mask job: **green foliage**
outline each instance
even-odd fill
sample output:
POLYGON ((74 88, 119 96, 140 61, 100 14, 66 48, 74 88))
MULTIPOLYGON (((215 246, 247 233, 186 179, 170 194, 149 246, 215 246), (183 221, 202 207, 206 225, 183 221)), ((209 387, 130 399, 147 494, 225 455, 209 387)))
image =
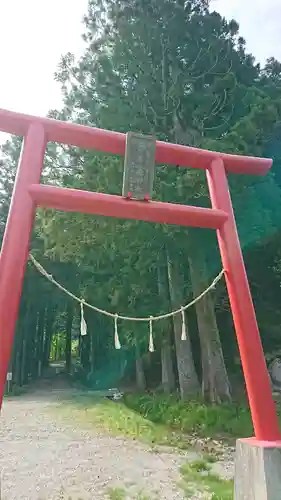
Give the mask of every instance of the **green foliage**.
POLYGON ((194 461, 190 464, 189 463, 189 467, 192 471, 200 473, 205 472, 209 472, 211 469, 210 465, 204 460, 203 459, 199 459, 194 461))
POLYGON ((195 434, 199 436, 206 437, 218 436, 225 437, 245 437, 252 435, 252 425, 249 410, 242 405, 234 404, 208 405, 202 401, 192 401, 182 402, 173 396, 167 397, 160 395, 147 396, 127 395, 125 401, 126 405, 143 416, 146 420, 164 425, 187 434, 195 434))
MULTIPOLYGON (((154 134, 161 139, 223 151, 260 155, 274 153, 280 165, 281 65, 272 57, 262 69, 247 52, 236 21, 228 21, 209 9, 207 0, 159 0, 151 2, 144 0, 90 0, 84 21, 86 49, 79 61, 69 53, 62 57, 55 77, 62 85, 64 108, 61 112, 50 110, 50 117, 71 120, 125 132, 131 130, 154 134)), ((32 241, 33 250, 47 269, 67 288, 103 309, 137 316, 155 314, 171 309, 169 295, 166 301, 159 297, 157 286, 157 267, 163 263, 167 248, 184 270, 182 296, 188 301, 192 294, 187 264, 192 239, 201 248, 205 248, 203 257, 207 262, 206 276, 214 276, 221 265, 214 235, 152 224, 41 210, 37 215, 32 241)), ((264 179, 237 176, 230 179, 239 233, 249 266, 251 282, 266 350, 274 353, 280 347, 279 332, 280 272, 279 239, 276 234, 280 229, 280 177, 277 169, 264 179), (257 248, 257 241, 266 241, 257 248), (270 235, 274 242, 265 240, 270 235)), ((46 157, 43 181, 58 185, 114 194, 121 193, 123 162, 118 157, 50 143, 46 157)), ((25 304, 21 311, 15 353, 22 353, 25 336, 29 329, 33 332, 28 350, 36 353, 27 357, 27 371, 24 378, 35 377, 41 346, 37 335, 39 313, 48 302, 46 316, 53 315, 53 333, 65 331, 65 298, 35 274, 28 265, 27 280, 30 286, 24 291, 25 304), (28 303, 33 312, 26 313, 28 303)), ((112 346, 112 321, 88 312, 87 319, 90 340, 81 341, 79 352, 83 367, 83 377, 93 385, 99 377, 109 385, 108 367, 121 365, 112 346)), ((164 165, 156 171, 154 199, 209 206, 204 175, 196 170, 171 168, 164 165)), ((3 145, 0 164, 2 200, 0 218, 0 232, 2 236, 22 139, 15 138, 3 145)), ((237 355, 225 290, 220 286, 216 295, 219 324, 228 368, 238 370, 233 361, 237 355)), ((147 346, 147 325, 120 324, 121 343, 126 346, 125 359, 133 372, 136 338, 143 354, 147 346)), ((157 380, 160 370, 160 348, 164 330, 173 330, 168 322, 155 327, 157 353, 153 359, 157 380)), ((190 312, 192 345, 199 374, 201 354, 194 312, 190 312)), ((74 309, 73 335, 77 337, 79 330, 79 309, 74 309)), ((193 428, 193 424, 180 422, 179 427, 193 428)), ((54 336, 50 355, 54 357, 54 336)), ((202 427, 214 424, 202 421, 202 427)), ((44 332, 49 320, 45 319, 44 332)))
MULTIPOLYGON (((156 396, 147 396, 127 395, 124 402, 112 402, 101 399, 93 394, 72 398, 71 407, 67 403, 59 409, 64 413, 73 413, 73 417, 84 423, 100 426, 110 432, 121 434, 142 440, 151 444, 172 444, 181 448, 189 446, 188 436, 196 436, 200 438, 221 438, 233 440, 239 437, 248 437, 252 435, 252 424, 249 410, 241 405, 230 404, 218 405, 207 405, 203 402, 194 401, 182 402, 174 397, 156 396)), ((207 461, 212 462, 212 457, 207 461)))
MULTIPOLYGON (((120 403, 113 403, 87 395, 77 397, 70 402, 66 401, 57 408, 58 416, 70 418, 71 420, 89 428, 93 426, 100 428, 114 434, 120 434, 133 439, 138 439, 152 445, 164 444, 182 447, 189 447, 189 442, 186 435, 176 433, 177 424, 162 416, 161 420, 166 422, 171 428, 162 425, 158 422, 150 422, 150 415, 139 415, 136 410, 132 410, 120 403)), ((232 481, 223 480, 213 473, 211 464, 215 461, 214 456, 203 459, 198 459, 181 467, 182 479, 181 485, 188 498, 189 494, 197 492, 210 492, 213 499, 222 500, 231 500, 233 487, 232 481)), ((241 428, 230 429, 235 420, 239 416, 239 412, 243 413, 243 409, 236 409, 231 406, 221 408, 223 416, 214 423, 212 407, 207 408, 202 404, 205 415, 210 414, 210 436, 213 432, 221 435, 227 432, 233 436, 237 432, 242 436, 242 426, 247 420, 240 421, 241 428), (227 417, 231 421, 226 425, 227 417)), ((181 426, 181 431, 196 432, 197 438, 206 435, 206 430, 202 422, 202 415, 197 410, 199 403, 187 405, 186 413, 193 413, 189 424, 184 430, 181 426)), ((122 498, 126 491, 115 488, 110 489, 111 498, 122 498)), ((178 412, 183 412, 183 404, 178 403, 178 412)), ((219 410, 218 406, 215 411, 218 416, 219 410)), ((167 408, 171 407, 170 403, 167 408)))
MULTIPOLYGON (((272 62, 261 72, 259 67, 245 50, 245 42, 239 35, 237 22, 228 22, 217 13, 209 11, 207 3, 202 1, 191 1, 185 4, 173 0, 148 3, 144 1, 119 2, 91 0, 85 22, 86 51, 78 62, 69 52, 62 59, 55 77, 61 82, 65 105, 61 117, 120 131, 132 130, 156 134, 159 138, 225 151, 233 151, 245 154, 262 154, 265 142, 278 123, 280 115, 280 86, 276 79, 279 66, 272 62)), ((164 307, 158 296, 156 284, 157 261, 167 246, 185 268, 191 232, 177 228, 75 214, 47 212, 39 214, 37 230, 44 242, 46 254, 51 258, 74 263, 83 274, 78 285, 80 294, 102 308, 139 316, 160 313, 164 307)), ((56 182, 71 187, 120 194, 122 179, 122 161, 117 157, 71 148, 57 148, 49 152, 48 165, 52 173, 56 154, 61 164, 72 169, 63 168, 56 182)), ((251 245, 269 231, 275 231, 276 224, 272 217, 273 210, 267 208, 260 195, 266 188, 275 204, 280 202, 280 192, 273 179, 265 181, 258 190, 256 181, 239 177, 231 180, 235 206, 243 246, 251 245)), ((168 201, 209 205, 205 180, 200 172, 190 169, 171 169, 164 166, 156 170, 155 198, 168 201)), ((207 274, 214 276, 220 265, 215 245, 207 232, 197 238, 198 244, 208 249, 205 255, 209 262, 207 274)), ((122 343, 133 346, 137 334, 143 349, 146 342, 146 330, 125 324, 121 328, 122 343)), ((95 331, 102 331, 105 347, 109 349, 112 325, 107 321, 95 319, 95 331)), ((188 298, 191 292, 186 274, 184 295, 188 298)), ((98 345, 95 335, 93 350, 98 345)), ((171 308, 168 302, 164 310, 171 308)))
MULTIPOLYGON (((238 176, 229 178, 239 233, 245 255, 266 353, 272 355, 280 350, 280 293, 281 271, 280 234, 281 179, 280 172, 281 64, 271 57, 262 69, 247 52, 235 20, 228 21, 210 10, 206 0, 119 0, 89 0, 88 12, 84 19, 86 50, 78 61, 69 53, 62 57, 56 76, 62 87, 65 108, 60 112, 51 109, 49 116, 125 132, 132 130, 155 135, 160 139, 220 151, 251 155, 271 155, 276 159, 273 172, 263 179, 238 176)), ((166 265, 166 249, 184 271, 181 294, 187 301, 192 295, 187 264, 192 245, 203 249, 207 276, 216 275, 220 262, 214 237, 210 233, 137 222, 44 210, 39 210, 31 243, 33 250, 43 264, 65 287, 101 308, 128 315, 140 316, 161 313, 171 309, 169 292, 164 300, 160 295, 157 284, 158 268, 166 265)), ((252 435, 250 412, 243 404, 208 405, 203 401, 181 401, 175 396, 161 395, 126 395, 124 402, 117 403, 86 397, 62 406, 60 411, 88 426, 92 425, 154 445, 169 444, 183 448, 189 446, 191 434, 199 439, 214 437, 233 438, 252 435)), ((123 351, 116 353, 113 346, 113 325, 111 320, 86 311, 89 336, 79 340, 79 309, 73 308, 70 329, 72 333, 72 353, 78 358, 81 380, 91 388, 101 384, 107 387, 124 375, 126 365, 128 381, 134 380, 135 348, 140 349, 149 386, 160 382, 161 362, 160 350, 164 332, 173 330, 168 322, 155 327, 156 353, 150 357, 143 354, 147 348, 147 325, 119 324, 119 330, 123 351)), ((42 363, 46 368, 49 360, 64 358, 66 323, 69 319, 66 300, 28 265, 13 354, 12 365, 16 380, 14 392, 20 391, 23 384, 38 377, 42 363)), ((117 194, 121 193, 123 161, 115 156, 50 143, 46 157, 43 182, 79 189, 117 194)), ((179 203, 210 206, 204 174, 193 169, 169 168, 163 164, 156 172, 154 199, 179 203)), ((217 477, 212 471, 213 454, 182 467, 184 492, 208 491, 214 500, 232 499, 232 484, 217 477)), ((0 170, 0 235, 2 239, 22 139, 9 140, 1 149, 0 170)), ((228 301, 223 287, 219 285, 215 296, 224 352, 229 370, 235 372, 236 345, 233 340, 228 301)), ((188 317, 193 350, 199 375, 201 354, 194 311, 188 317)), ((111 489, 107 494, 114 500, 125 498, 125 490, 111 489)), ((175 346, 171 342, 172 363, 175 367, 175 346)))
MULTIPOLYGON (((142 1, 119 2, 91 0, 85 22, 87 48, 82 58, 77 62, 69 53, 62 59, 56 78, 62 83, 66 106, 73 119, 86 116, 88 122, 107 128, 123 131, 138 130, 180 142, 199 145, 223 151, 234 151, 246 154, 262 154, 263 145, 279 120, 280 112, 280 85, 276 78, 279 66, 273 61, 269 62, 263 72, 245 50, 245 41, 239 36, 237 22, 228 22, 217 13, 210 12, 206 2, 189 2, 185 4, 173 0, 156 2, 149 5, 142 1)), ((125 282, 133 283, 136 253, 139 261, 138 272, 156 265, 152 257, 167 240, 167 231, 174 247, 187 250, 186 231, 154 227, 148 232, 148 226, 120 221, 90 221, 89 217, 64 214, 51 219, 48 225, 52 240, 47 242, 47 246, 58 253, 60 257, 85 262, 85 258, 95 265, 101 266, 105 258, 112 265, 114 259, 122 272, 122 292, 126 295, 125 282), (70 227, 80 237, 69 240, 65 229, 70 227), (157 239, 158 245, 147 245, 150 235, 157 239), (130 256, 123 258, 125 247, 130 248, 130 256), (116 257, 122 247, 122 264, 116 257), (148 248, 148 259, 144 253, 144 248, 148 248)), ((157 174, 155 196, 165 200, 183 202, 207 203, 205 182, 199 172, 192 170, 178 170, 162 168, 157 174)), ((79 161, 84 173, 75 176, 75 181, 62 178, 75 187, 82 187, 114 193, 121 191, 121 164, 119 160, 81 151, 79 161)), ((257 214, 262 213, 258 194, 253 193, 249 215, 256 218, 250 222, 258 230, 249 232, 249 220, 242 219, 243 236, 252 242, 261 236, 259 227, 267 227, 265 221, 257 220, 257 214)), ((145 276, 141 287, 138 282, 131 287, 136 292, 125 306, 127 310, 130 302, 135 306, 144 289, 151 291, 145 276)), ((232 183, 237 193, 241 193, 241 186, 253 181, 239 179, 232 183)), ((116 282, 106 281, 110 289, 109 294, 120 290, 116 282)), ((243 215, 245 210, 240 196, 235 204, 243 215)), ((77 157, 77 151, 69 147, 70 160, 77 157)), ((103 283, 102 288, 103 302, 108 294, 103 283)), ((153 294, 147 298, 150 303, 155 302, 153 294)), ((248 193, 243 191, 244 199, 248 199, 248 193)), ((119 310, 123 301, 120 296, 119 310)))
POLYGON ((213 473, 207 463, 195 461, 182 466, 181 471, 183 477, 182 486, 187 495, 187 499, 191 493, 208 492, 211 496, 211 500, 233 500, 233 482, 228 480, 224 480, 213 473))
POLYGON ((50 357, 50 361, 55 361, 62 360, 64 355, 65 349, 65 345, 66 341, 64 333, 58 333, 54 335, 53 336, 51 344, 50 357))
POLYGON ((59 410, 61 415, 70 417, 79 423, 92 427, 93 425, 115 435, 122 435, 134 439, 140 440, 151 445, 170 445, 182 447, 187 447, 180 442, 180 438, 163 425, 156 424, 146 419, 121 403, 113 403, 107 400, 100 399, 96 396, 83 396, 72 400, 70 406, 67 402, 60 406, 59 410))
POLYGON ((148 495, 141 492, 139 492, 137 496, 137 499, 135 500, 157 500, 159 499, 154 497, 153 499, 149 496, 148 495))
POLYGON ((126 491, 122 488, 108 488, 107 493, 108 496, 110 500, 125 500, 126 496, 126 491))
POLYGON ((19 385, 13 384, 9 392, 6 389, 5 395, 9 397, 19 397, 26 393, 27 391, 27 387, 17 386, 19 385))

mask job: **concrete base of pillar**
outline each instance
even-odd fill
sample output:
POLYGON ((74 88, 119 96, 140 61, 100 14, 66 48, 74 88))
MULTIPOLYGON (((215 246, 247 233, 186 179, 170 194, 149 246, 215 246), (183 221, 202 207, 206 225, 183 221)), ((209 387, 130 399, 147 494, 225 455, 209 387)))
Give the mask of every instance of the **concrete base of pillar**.
POLYGON ((234 487, 234 500, 281 500, 281 441, 276 443, 259 441, 253 438, 249 439, 241 439, 237 441, 236 448, 235 472, 234 487))

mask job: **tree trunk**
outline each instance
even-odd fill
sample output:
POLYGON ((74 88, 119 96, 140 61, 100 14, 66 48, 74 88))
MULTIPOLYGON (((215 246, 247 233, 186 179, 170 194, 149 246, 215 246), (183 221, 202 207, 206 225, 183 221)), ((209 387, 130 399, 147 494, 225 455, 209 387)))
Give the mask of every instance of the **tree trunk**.
POLYGON ((175 377, 173 368, 172 355, 172 349, 170 339, 163 339, 161 350, 161 364, 162 368, 161 375, 161 385, 164 392, 168 394, 172 392, 175 388, 175 377))
POLYGON ((13 381, 16 385, 20 386, 22 382, 22 376, 21 378, 22 370, 23 352, 24 338, 29 305, 24 299, 20 302, 19 315, 17 323, 14 337, 12 354, 10 362, 12 374, 13 381))
POLYGON ((136 340, 136 384, 138 391, 142 392, 145 391, 146 387, 145 373, 144 372, 143 361, 138 343, 136 340))
POLYGON ((85 371, 88 372, 90 371, 90 334, 88 331, 88 334, 84 336, 80 336, 81 346, 81 363, 85 371))
MULTIPOLYGON (((180 314, 173 316, 174 332, 176 351, 176 355, 181 398, 186 399, 191 395, 198 393, 199 389, 199 383, 194 364, 190 340, 187 327, 187 340, 181 340, 182 330, 182 317, 180 314)), ((183 279, 177 262, 172 260, 169 255, 167 259, 168 269, 168 274, 170 294, 172 309, 178 309, 184 304, 183 293, 183 279)))
POLYGON ((24 385, 28 383, 30 377, 33 358, 34 339, 33 339, 36 329, 37 319, 34 313, 34 304, 31 300, 27 306, 26 311, 26 315, 24 323, 23 353, 22 361, 21 380, 21 384, 24 385))
POLYGON ((23 340, 23 345, 22 354, 23 352, 22 358, 21 375, 21 386, 24 385, 26 377, 25 375, 26 373, 26 367, 27 349, 27 340, 25 337, 23 340))
POLYGON ((21 380, 21 363, 22 341, 22 331, 19 325, 16 330, 14 348, 13 362, 12 363, 13 380, 16 385, 20 386, 21 380))
MULTIPOLYGON (((171 342, 171 323, 169 320, 161 321, 161 334, 162 338, 161 347, 161 386, 165 393, 171 393, 175 388, 175 377, 173 367, 172 349, 171 342)), ((159 262, 158 269, 158 288, 159 296, 162 306, 162 307, 170 305, 169 294, 169 288, 167 266, 165 261, 162 266, 159 262)))
POLYGON ((31 305, 29 302, 26 307, 26 311, 24 320, 22 323, 22 347, 21 364, 20 383, 21 387, 25 383, 26 379, 26 371, 27 359, 28 349, 29 327, 29 317, 31 305))
POLYGON ((74 317, 73 308, 73 304, 71 301, 67 301, 66 322, 66 334, 65 355, 65 361, 66 373, 69 374, 71 373, 71 357, 72 337, 72 333, 73 315, 74 317))
MULTIPOLYGON (((203 395, 213 402, 219 402, 223 400, 231 400, 231 393, 229 380, 225 365, 219 332, 216 319, 213 294, 210 291, 206 296, 196 303, 196 310, 201 349, 202 369, 202 391, 203 395)), ((189 260, 190 274, 194 297, 198 296, 208 285, 206 265, 205 259, 198 247, 196 249, 190 251, 189 260)))
POLYGON ((91 372, 95 372, 94 371, 96 367, 96 353, 98 350, 98 338, 97 333, 99 330, 99 325, 97 322, 97 315, 87 310, 85 313, 85 317, 88 328, 90 339, 90 366, 89 368, 91 372))
POLYGON ((56 316, 56 308, 53 303, 49 303, 49 304, 46 315, 45 338, 44 346, 43 361, 43 367, 46 368, 48 367, 49 363, 52 339, 54 331, 54 324, 56 316))
POLYGON ((41 377, 42 373, 43 357, 44 335, 45 325, 45 316, 46 310, 44 305, 40 309, 38 318, 37 337, 37 373, 38 377, 41 377))
POLYGON ((90 349, 90 366, 91 372, 94 372, 95 366, 95 331, 96 330, 92 329, 91 333, 90 344, 91 342, 90 349))
POLYGON ((25 374, 26 382, 34 378, 35 355, 36 349, 36 340, 37 318, 37 310, 35 309, 33 304, 30 310, 28 325, 27 345, 26 370, 25 374))
POLYGON ((32 355, 33 353, 32 360, 32 380, 36 380, 38 376, 38 370, 39 350, 39 342, 40 324, 40 320, 41 322, 40 315, 42 319, 42 309, 38 308, 36 314, 36 322, 33 339, 33 350, 32 355))

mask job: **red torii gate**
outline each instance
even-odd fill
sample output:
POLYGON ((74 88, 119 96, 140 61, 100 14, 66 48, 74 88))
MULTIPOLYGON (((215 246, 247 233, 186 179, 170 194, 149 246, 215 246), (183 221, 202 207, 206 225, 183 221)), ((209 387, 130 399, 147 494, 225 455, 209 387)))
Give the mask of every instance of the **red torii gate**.
POLYGON ((112 154, 125 155, 126 134, 59 121, 16 113, 0 109, 0 131, 25 137, 16 177, 0 258, 0 333, 1 337, 0 360, 0 406, 2 401, 18 312, 24 274, 29 251, 29 244, 36 206, 154 222, 216 229, 221 255, 246 384, 256 438, 261 441, 280 442, 279 427, 268 374, 235 222, 226 173, 265 175, 272 165, 272 160, 268 159, 225 154, 157 141, 155 162, 202 169, 206 171, 212 209, 149 201, 128 200, 123 197, 64 188, 41 185, 40 180, 47 143, 52 141, 84 148, 90 148, 112 154))

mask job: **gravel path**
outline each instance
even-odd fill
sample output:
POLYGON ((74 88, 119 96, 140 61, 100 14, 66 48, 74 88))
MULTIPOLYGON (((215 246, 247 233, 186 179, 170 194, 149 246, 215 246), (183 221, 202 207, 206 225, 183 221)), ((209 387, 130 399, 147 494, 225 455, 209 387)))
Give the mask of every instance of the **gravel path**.
POLYGON ((147 498, 139 496, 141 491, 151 500, 183 500, 183 495, 178 486, 180 465, 187 459, 183 455, 166 452, 157 453, 135 442, 103 435, 99 432, 86 430, 67 420, 60 420, 56 423, 54 419, 54 412, 48 411, 58 404, 59 392, 46 395, 36 393, 6 400, 2 409, 0 434, 1 442, 2 500, 57 500, 62 498, 76 500, 97 500, 110 498, 107 489, 119 487, 127 491, 128 499, 147 498))

